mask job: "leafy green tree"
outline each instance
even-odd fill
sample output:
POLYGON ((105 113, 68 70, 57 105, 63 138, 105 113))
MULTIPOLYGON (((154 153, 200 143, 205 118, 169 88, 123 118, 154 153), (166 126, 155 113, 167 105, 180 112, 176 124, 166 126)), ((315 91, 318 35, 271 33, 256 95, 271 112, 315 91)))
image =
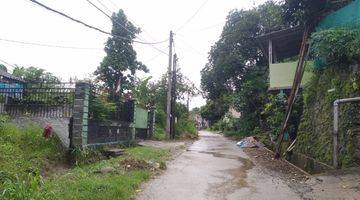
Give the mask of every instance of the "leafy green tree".
POLYGON ((22 67, 16 66, 13 71, 13 75, 19 77, 28 82, 41 83, 41 82, 50 83, 55 83, 60 82, 60 79, 54 75, 50 72, 46 72, 46 70, 40 68, 34 67, 22 67))
POLYGON ((208 100, 206 104, 200 108, 200 112, 201 116, 209 121, 210 125, 212 125, 223 117, 229 109, 229 107, 231 103, 231 97, 225 95, 215 100, 208 100))
POLYGON ((241 124, 246 127, 241 128, 246 131, 252 131, 259 122, 262 108, 266 101, 267 79, 267 60, 265 55, 261 52, 258 44, 257 37, 266 33, 283 29, 290 26, 283 18, 283 7, 279 4, 272 1, 269 1, 251 10, 234 10, 229 13, 227 20, 220 38, 212 48, 209 54, 209 61, 205 67, 201 72, 201 86, 208 101, 207 105, 202 110, 202 116, 212 122, 221 119, 226 112, 230 105, 234 105, 235 109, 242 113, 241 120, 241 124), (226 102, 227 106, 220 106, 224 103, 223 96, 232 96, 231 101, 226 102))
POLYGON ((7 73, 7 67, 5 65, 1 64, 0 65, 0 70, 6 71, 7 73))
MULTIPOLYGON (((134 91, 134 95, 137 100, 138 104, 142 106, 149 107, 155 106, 156 110, 156 130, 162 132, 160 133, 165 134, 166 118, 166 108, 167 86, 167 74, 164 74, 158 81, 152 82, 150 77, 143 79, 138 79, 136 82, 136 86, 134 91)), ((179 71, 178 70, 177 77, 177 85, 176 92, 177 100, 175 111, 175 115, 178 120, 176 127, 176 135, 179 136, 184 133, 192 135, 196 133, 195 123, 189 118, 190 115, 185 104, 183 104, 181 100, 184 100, 187 95, 194 95, 198 93, 197 89, 192 82, 179 71)))
POLYGON ((301 25, 307 22, 315 24, 321 20, 321 17, 325 16, 330 11, 338 9, 343 6, 354 0, 333 1, 325 0, 285 0, 282 5, 283 9, 283 15, 286 20, 289 24, 293 26, 297 25, 301 25))
MULTIPOLYGON (((146 106, 155 106, 162 109, 166 111, 167 84, 167 74, 164 74, 161 79, 155 82, 151 82, 151 77, 143 79, 138 79, 136 82, 136 86, 134 92, 135 97, 141 105, 146 106)), ((177 77, 176 96, 178 101, 185 100, 188 95, 193 96, 198 94, 198 90, 193 82, 192 82, 185 76, 179 70, 177 73, 177 77)))
POLYGON ((133 41, 140 32, 140 28, 133 25, 127 18, 123 10, 121 10, 112 16, 112 23, 113 25, 111 33, 116 36, 109 37, 107 42, 105 48, 106 55, 100 65, 94 73, 99 81, 104 84, 105 88, 109 91, 111 100, 114 100, 125 90, 133 89, 135 78, 135 74, 137 70, 145 71, 146 72, 148 71, 145 65, 138 61, 137 62, 136 53, 133 47, 133 41), (120 82, 120 94, 117 94, 115 91, 119 82, 120 82))

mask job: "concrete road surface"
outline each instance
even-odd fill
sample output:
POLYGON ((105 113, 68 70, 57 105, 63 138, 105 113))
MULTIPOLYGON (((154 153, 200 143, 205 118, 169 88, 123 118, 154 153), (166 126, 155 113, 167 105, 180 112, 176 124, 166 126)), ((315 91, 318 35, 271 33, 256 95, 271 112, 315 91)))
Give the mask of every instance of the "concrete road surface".
POLYGON ((267 200, 300 199, 300 197, 296 194, 281 180, 266 173, 256 166, 250 161, 245 153, 231 141, 220 135, 204 131, 201 131, 199 140, 195 142, 182 154, 168 164, 168 169, 161 175, 152 180, 143 186, 143 191, 139 193, 137 199, 142 200, 209 200, 221 199, 238 200, 242 199, 247 200, 258 200, 256 199, 267 200))

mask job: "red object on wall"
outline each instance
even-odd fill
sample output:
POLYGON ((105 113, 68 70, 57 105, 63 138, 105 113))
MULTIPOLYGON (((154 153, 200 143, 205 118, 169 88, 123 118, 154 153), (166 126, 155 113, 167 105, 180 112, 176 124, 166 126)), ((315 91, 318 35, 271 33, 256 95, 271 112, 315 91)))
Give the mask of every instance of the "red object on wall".
POLYGON ((51 125, 47 125, 44 127, 43 136, 47 139, 49 139, 52 135, 53 129, 51 125))

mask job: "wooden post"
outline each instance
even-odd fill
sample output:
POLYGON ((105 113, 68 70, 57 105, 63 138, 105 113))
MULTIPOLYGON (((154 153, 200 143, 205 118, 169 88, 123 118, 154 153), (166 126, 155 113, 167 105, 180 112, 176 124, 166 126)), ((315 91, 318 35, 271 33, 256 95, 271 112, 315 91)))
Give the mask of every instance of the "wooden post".
POLYGON ((268 50, 268 54, 269 56, 268 57, 269 61, 269 65, 273 63, 273 49, 272 40, 269 40, 268 50))
POLYGON ((166 117, 166 133, 167 139, 170 139, 171 137, 171 104, 172 78, 172 68, 173 60, 172 62, 173 57, 172 53, 173 41, 173 33, 174 32, 170 31, 169 48, 169 57, 168 74, 167 87, 168 85, 167 92, 167 97, 166 112, 167 116, 166 117))

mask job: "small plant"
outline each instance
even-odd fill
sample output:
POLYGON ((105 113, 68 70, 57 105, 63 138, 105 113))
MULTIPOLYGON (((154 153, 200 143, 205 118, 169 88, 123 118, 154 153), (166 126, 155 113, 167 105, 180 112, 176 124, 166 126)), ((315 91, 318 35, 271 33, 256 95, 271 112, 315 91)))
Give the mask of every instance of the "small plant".
POLYGON ((17 175, 13 177, 9 175, 6 177, 2 177, 1 181, 2 181, 1 185, 2 191, 0 194, 0 199, 8 200, 19 199, 40 200, 44 200, 53 199, 53 194, 49 193, 46 192, 41 190, 43 183, 42 177, 38 175, 35 175, 31 173, 30 173, 21 178, 17 175))

